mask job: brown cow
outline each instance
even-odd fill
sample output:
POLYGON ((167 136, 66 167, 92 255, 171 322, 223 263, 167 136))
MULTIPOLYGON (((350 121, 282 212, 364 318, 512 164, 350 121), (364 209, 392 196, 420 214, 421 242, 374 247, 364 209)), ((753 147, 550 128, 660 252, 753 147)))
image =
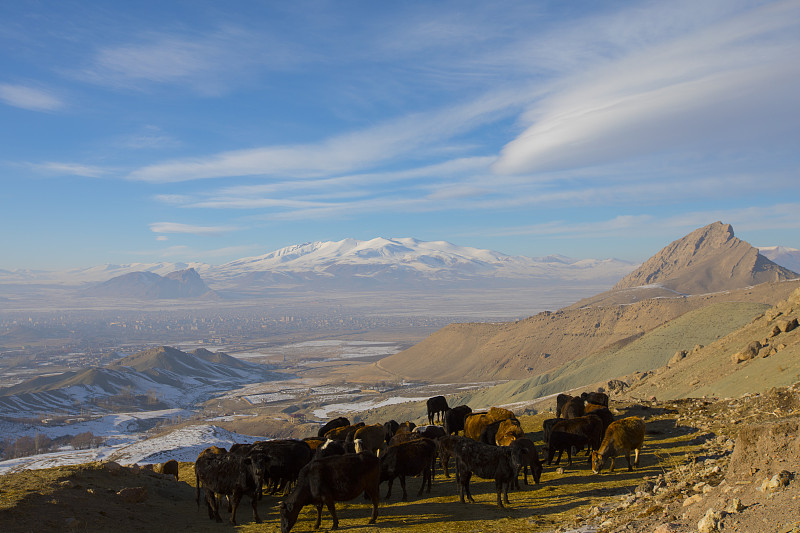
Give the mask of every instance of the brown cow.
MULTIPOLYGON (((356 430, 353 435, 353 441, 361 440, 362 451, 367 451, 377 456, 384 449, 385 443, 385 434, 383 425, 379 423, 377 424, 364 426, 356 430)), ((356 451, 360 451, 357 446, 356 451)))
POLYGON ((495 441, 498 446, 507 446, 517 439, 524 438, 525 434, 518 420, 515 418, 513 419, 508 419, 501 421, 495 436, 495 441))
POLYGON ((172 459, 162 464, 161 469, 161 474, 171 474, 175 476, 175 480, 178 481, 179 469, 179 465, 176 460, 172 459))
POLYGON ((492 423, 508 419, 516 419, 515 415, 511 411, 501 408, 493 407, 486 413, 474 413, 466 417, 464 425, 465 436, 477 441, 480 440, 480 436, 485 427, 492 423))
POLYGON ((592 468, 594 473, 599 474, 607 458, 611 458, 610 472, 614 472, 614 460, 617 455, 624 453, 628 464, 628 470, 632 471, 634 466, 639 467, 639 456, 645 435, 645 423, 641 418, 633 416, 616 421, 609 425, 598 451, 592 453, 592 468), (635 459, 632 467, 630 458, 631 449, 635 451, 635 459))
POLYGON ((361 422, 352 425, 337 427, 325 433, 324 438, 332 440, 352 440, 352 435, 360 428, 365 426, 365 423, 361 422))

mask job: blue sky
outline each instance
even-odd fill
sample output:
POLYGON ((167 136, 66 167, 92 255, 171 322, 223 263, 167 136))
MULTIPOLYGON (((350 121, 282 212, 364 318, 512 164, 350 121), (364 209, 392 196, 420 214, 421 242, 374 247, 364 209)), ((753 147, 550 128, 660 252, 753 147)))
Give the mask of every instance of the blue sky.
POLYGON ((108 263, 199 261, 217 264, 303 242, 348 238, 414 237, 531 256, 554 254, 642 260, 692 230, 718 220, 732 224, 738 236, 758 246, 781 245, 800 249, 800 2, 683 1, 535 2, 218 2, 193 0, 164 2, 0 2, 0 268, 64 269, 108 263))

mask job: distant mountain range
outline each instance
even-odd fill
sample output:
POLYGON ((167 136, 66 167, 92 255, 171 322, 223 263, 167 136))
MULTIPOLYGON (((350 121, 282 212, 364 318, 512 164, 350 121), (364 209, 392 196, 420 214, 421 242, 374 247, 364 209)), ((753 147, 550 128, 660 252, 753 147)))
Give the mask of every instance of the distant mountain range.
POLYGON ((280 375, 270 371, 263 365, 243 361, 219 352, 215 353, 201 348, 187 353, 174 348, 163 346, 134 354, 103 366, 35 378, 0 390, 0 414, 20 416, 20 413, 32 413, 61 411, 72 412, 93 403, 99 411, 115 397, 127 407, 146 407, 148 401, 162 408, 191 407, 214 394, 247 384, 277 379, 280 375))
MULTIPOLYGON (((325 290, 399 290, 461 288, 480 289, 498 287, 532 287, 587 283, 611 286, 640 266, 632 262, 613 259, 574 259, 558 255, 533 258, 507 255, 490 250, 459 246, 443 241, 422 241, 412 238, 377 238, 366 241, 350 239, 293 245, 259 256, 243 258, 216 266, 203 263, 137 263, 125 265, 106 265, 61 272, 20 270, 0 272, 0 295, 3 285, 30 286, 52 284, 76 289, 81 296, 110 299, 117 298, 153 299, 258 297, 276 289, 325 290)), ((800 269, 800 251, 782 247, 764 248, 764 255, 747 245, 748 258, 767 258, 791 270, 800 269)), ((639 277, 626 279, 635 284, 656 283, 639 277)), ((735 241, 722 239, 730 245, 735 241)))
POLYGON ((114 277, 107 281, 81 291, 81 296, 104 298, 116 298, 120 297, 144 299, 170 299, 212 297, 215 293, 209 289, 199 275, 193 268, 172 272, 164 276, 159 275, 153 272, 133 272, 114 277))
POLYGON ((366 241, 349 239, 333 242, 315 242, 291 246, 259 256, 244 258, 216 266, 200 263, 169 263, 110 265, 60 272, 26 271, 0 271, 0 284, 29 286, 51 284, 75 287, 82 296, 104 298, 131 298, 146 299, 256 296, 275 289, 328 290, 401 290, 458 287, 480 288, 553 285, 586 282, 611 285, 634 268, 634 263, 613 259, 576 259, 555 255, 537 258, 507 255, 489 250, 458 246, 442 241, 428 242, 410 238, 387 239, 378 238, 366 241))

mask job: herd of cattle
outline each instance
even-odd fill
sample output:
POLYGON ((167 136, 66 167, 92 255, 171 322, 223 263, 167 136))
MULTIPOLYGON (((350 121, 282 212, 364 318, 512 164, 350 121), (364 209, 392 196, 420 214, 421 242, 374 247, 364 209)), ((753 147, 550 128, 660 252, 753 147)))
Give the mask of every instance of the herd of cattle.
MULTIPOLYGON (((221 523, 219 504, 226 495, 231 523, 236 524, 236 510, 243 496, 249 496, 255 522, 261 522, 256 505, 264 492, 288 494, 280 504, 281 529, 283 533, 290 531, 303 507, 312 503, 317 509, 316 529, 320 526, 323 504, 333 517, 333 529, 339 527, 334 502, 351 500, 362 494, 372 503, 371 524, 377 519, 380 483, 387 482, 386 500, 390 498, 394 479, 399 478, 403 500, 407 499, 406 476, 423 476, 418 496, 426 489, 430 493, 437 458, 446 477, 450 477, 450 458, 454 459, 456 480, 461 502, 473 501, 469 485, 472 475, 495 480, 498 507, 508 502, 508 489, 519 488, 518 477, 521 472, 527 486, 529 468, 534 482, 538 484, 543 467, 534 443, 526 437, 514 412, 495 406, 485 412, 475 413, 466 405, 450 408, 443 396, 428 399, 428 426, 415 426, 413 422, 366 425, 362 423, 352 424, 344 417, 333 419, 319 429, 318 435, 300 440, 285 439, 233 445, 230 450, 214 447, 204 450, 195 462, 197 508, 203 490, 209 517, 221 523)), ((573 449, 589 449, 593 471, 598 474, 610 457, 613 472, 615 455, 625 455, 629 470, 637 466, 645 432, 644 422, 638 416, 615 420, 608 406, 608 395, 601 393, 585 393, 578 397, 561 394, 557 396, 556 417, 543 422, 544 452, 548 466, 555 457, 557 465, 566 450, 570 465, 573 449), (632 465, 630 456, 632 450, 636 454, 632 465)))

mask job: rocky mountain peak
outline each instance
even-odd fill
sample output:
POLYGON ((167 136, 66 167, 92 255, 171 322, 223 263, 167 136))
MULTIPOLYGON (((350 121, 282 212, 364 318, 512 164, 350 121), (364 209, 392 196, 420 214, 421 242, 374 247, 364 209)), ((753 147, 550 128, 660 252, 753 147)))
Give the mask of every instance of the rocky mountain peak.
POLYGON ((758 249, 735 237, 732 226, 718 221, 694 231, 682 238, 671 243, 644 263, 636 270, 622 279, 613 289, 625 289, 653 285, 658 285, 683 294, 698 294, 740 288, 761 283, 797 278, 797 274, 776 264, 758 253, 758 249))

